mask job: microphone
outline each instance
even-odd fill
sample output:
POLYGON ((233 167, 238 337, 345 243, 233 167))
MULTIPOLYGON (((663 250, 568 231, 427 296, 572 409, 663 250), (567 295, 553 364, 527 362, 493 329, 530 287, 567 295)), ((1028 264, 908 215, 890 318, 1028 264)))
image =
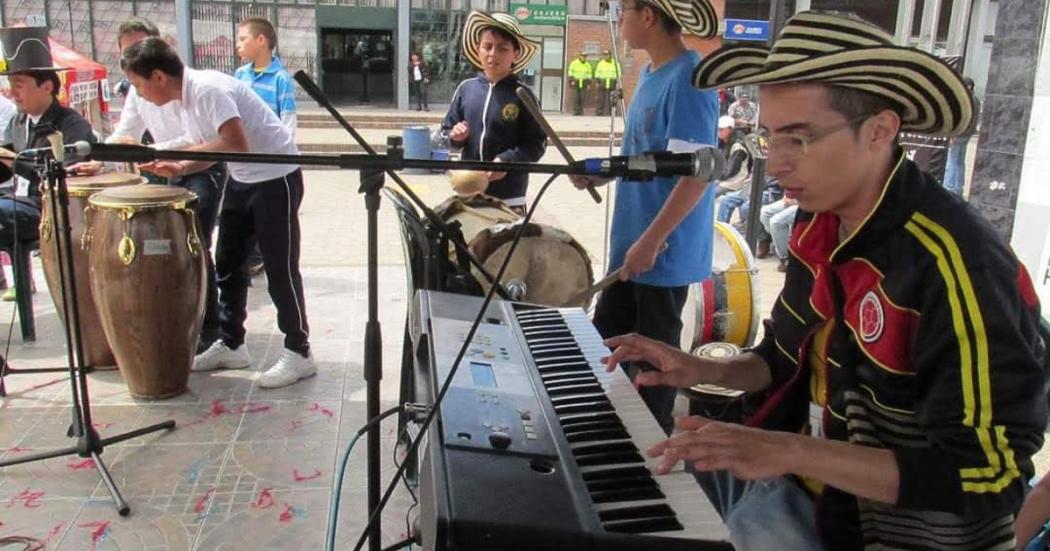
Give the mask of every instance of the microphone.
POLYGON ((650 180, 654 177, 662 177, 685 176, 708 180, 720 178, 723 174, 725 163, 724 157, 718 149, 711 147, 706 147, 691 153, 650 152, 634 156, 615 156, 607 158, 592 158, 572 163, 573 168, 583 170, 582 174, 610 177, 620 177, 633 180, 650 180))
POLYGON ((64 145, 59 148, 45 147, 29 149, 25 150, 18 154, 19 158, 31 161, 37 161, 53 155, 56 160, 62 161, 65 154, 81 157, 88 155, 92 150, 91 144, 86 141, 78 141, 74 143, 64 145))
POLYGON ((156 150, 147 146, 135 144, 115 144, 97 143, 89 146, 90 156, 91 160, 142 163, 151 162, 157 160, 156 150))

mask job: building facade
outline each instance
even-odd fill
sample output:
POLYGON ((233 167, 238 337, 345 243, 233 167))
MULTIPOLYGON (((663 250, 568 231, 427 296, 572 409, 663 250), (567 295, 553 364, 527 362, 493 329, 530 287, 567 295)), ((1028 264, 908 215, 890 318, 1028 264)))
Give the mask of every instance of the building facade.
MULTIPOLYGON (((278 31, 279 53, 290 70, 302 69, 315 76, 337 103, 406 108, 410 102, 407 65, 410 52, 418 52, 431 67, 430 101, 436 104, 447 103, 459 82, 475 73, 461 54, 460 37, 463 20, 471 9, 508 12, 517 16, 526 34, 541 43, 541 52, 521 75, 537 94, 545 111, 561 111, 568 101, 566 68, 571 60, 581 50, 594 60, 613 45, 600 0, 361 0, 261 0, 254 2, 189 0, 192 22, 193 66, 232 72, 237 65, 234 40, 238 20, 258 15, 273 21, 278 31)), ((812 8, 853 11, 897 34, 900 40, 928 47, 929 51, 966 54, 966 73, 975 76, 979 95, 983 93, 991 47, 991 34, 999 1, 890 0, 881 3, 859 0, 793 0, 787 10, 812 8)), ((22 24, 50 26, 53 38, 107 65, 113 75, 119 75, 116 29, 128 16, 139 15, 154 21, 172 40, 176 33, 176 0, 0 0, 0 24, 7 26, 22 24)), ((729 0, 724 7, 727 18, 763 19, 769 16, 769 0, 729 0)), ((619 45, 627 92, 644 61, 619 45)))

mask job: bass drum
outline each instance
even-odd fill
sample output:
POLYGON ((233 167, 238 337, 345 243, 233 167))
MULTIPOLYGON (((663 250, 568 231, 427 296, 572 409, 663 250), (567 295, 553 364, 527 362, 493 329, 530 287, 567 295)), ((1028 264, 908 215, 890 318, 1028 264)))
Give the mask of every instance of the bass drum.
POLYGON ((757 333, 759 318, 758 306, 757 271, 755 261, 743 237, 727 223, 715 222, 714 229, 712 259, 712 276, 706 280, 690 285, 688 297, 682 314, 683 328, 681 340, 683 350, 692 350, 706 343, 718 342, 729 343, 743 348, 752 345, 757 333))
POLYGON ((504 224, 516 222, 522 218, 519 214, 510 209, 504 202, 496 198, 479 193, 468 197, 452 196, 434 208, 434 213, 446 223, 459 222, 465 243, 470 244, 473 239, 486 228, 498 224, 504 224))
MULTIPOLYGON (((593 281, 593 271, 590 259, 586 251, 572 236, 560 229, 540 224, 529 223, 501 280, 504 285, 524 285, 524 292, 520 298, 524 302, 555 306, 586 306, 586 304, 566 304, 574 295, 590 286, 593 281)), ((495 275, 507 254, 520 224, 502 224, 489 227, 477 235, 470 243, 471 251, 488 271, 495 275)), ((487 293, 489 286, 482 276, 475 275, 487 293)))

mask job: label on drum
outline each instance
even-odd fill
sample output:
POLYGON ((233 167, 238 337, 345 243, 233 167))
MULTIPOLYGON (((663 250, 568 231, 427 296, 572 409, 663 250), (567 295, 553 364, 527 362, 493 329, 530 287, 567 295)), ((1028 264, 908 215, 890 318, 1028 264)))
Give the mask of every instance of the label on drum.
POLYGON ((172 252, 171 243, 171 239, 153 239, 153 240, 144 240, 143 254, 147 256, 160 255, 170 255, 172 252))
POLYGON ((16 186, 15 195, 20 197, 24 197, 28 196, 31 184, 29 180, 24 177, 16 175, 15 180, 16 186))

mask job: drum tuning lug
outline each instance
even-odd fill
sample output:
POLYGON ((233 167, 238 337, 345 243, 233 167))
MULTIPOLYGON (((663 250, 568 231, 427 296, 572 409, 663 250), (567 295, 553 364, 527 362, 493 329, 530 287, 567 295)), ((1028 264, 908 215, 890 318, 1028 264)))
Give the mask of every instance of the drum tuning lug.
POLYGON ((41 237, 45 242, 49 242, 51 237, 52 231, 52 222, 50 217, 46 217, 41 220, 40 227, 40 231, 41 237))
POLYGON ((136 248, 133 239, 126 235, 124 235, 121 240, 118 247, 118 255, 125 265, 131 265, 136 256, 136 248))

